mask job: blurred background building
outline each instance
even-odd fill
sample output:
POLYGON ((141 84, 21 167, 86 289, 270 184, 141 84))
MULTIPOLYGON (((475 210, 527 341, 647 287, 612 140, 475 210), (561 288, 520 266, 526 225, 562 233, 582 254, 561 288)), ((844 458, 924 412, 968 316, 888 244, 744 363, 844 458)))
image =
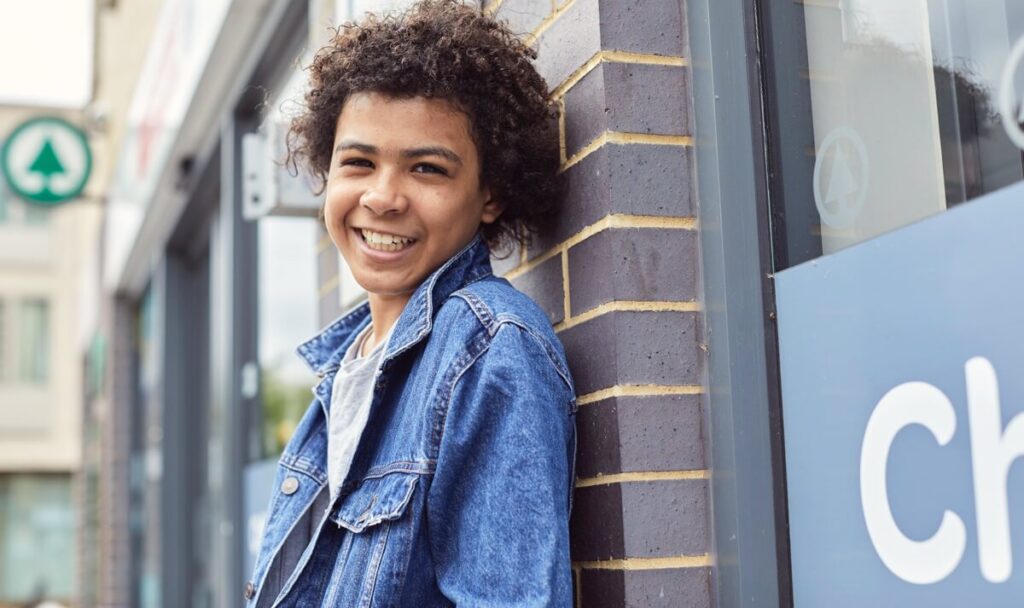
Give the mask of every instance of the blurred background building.
MULTIPOLYGON (((83 354, 93 349, 99 299, 99 249, 103 203, 119 135, 118 120, 135 84, 132 60, 140 55, 151 19, 140 2, 131 36, 112 26, 103 3, 82 2, 71 4, 44 0, 18 9, 19 18, 4 17, 1 27, 3 60, 0 77, 0 134, 13 136, 15 129, 40 116, 59 118, 85 131, 91 153, 91 177, 82 192, 58 205, 40 204, 18 195, 9 162, 4 163, 5 179, 0 180, 0 533, 0 605, 26 605, 48 598, 66 604, 77 603, 82 592, 83 548, 96 528, 82 525, 83 505, 89 503, 90 484, 84 483, 86 467, 83 408, 86 391, 97 384, 83 365, 83 354), (98 32, 105 29, 108 36, 118 36, 119 55, 104 47, 98 32)), ((71 170, 66 148, 58 145, 47 171, 71 170)))

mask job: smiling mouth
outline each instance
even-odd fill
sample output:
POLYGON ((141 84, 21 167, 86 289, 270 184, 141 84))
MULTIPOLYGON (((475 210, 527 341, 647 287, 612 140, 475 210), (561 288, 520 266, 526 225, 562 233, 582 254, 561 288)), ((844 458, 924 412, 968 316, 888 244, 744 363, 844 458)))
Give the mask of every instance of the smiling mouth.
POLYGON ((403 250, 415 243, 416 239, 385 233, 377 232, 365 229, 359 229, 360 235, 369 248, 379 251, 391 252, 395 252, 403 250))

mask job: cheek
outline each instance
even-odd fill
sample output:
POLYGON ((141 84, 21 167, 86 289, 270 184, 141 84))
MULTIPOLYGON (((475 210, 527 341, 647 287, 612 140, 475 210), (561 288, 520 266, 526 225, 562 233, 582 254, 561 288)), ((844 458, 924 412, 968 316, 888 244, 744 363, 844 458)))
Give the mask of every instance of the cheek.
POLYGON ((332 187, 329 185, 325 193, 324 212, 325 219, 329 227, 343 220, 344 217, 350 207, 349 201, 350 197, 341 186, 336 185, 332 187))

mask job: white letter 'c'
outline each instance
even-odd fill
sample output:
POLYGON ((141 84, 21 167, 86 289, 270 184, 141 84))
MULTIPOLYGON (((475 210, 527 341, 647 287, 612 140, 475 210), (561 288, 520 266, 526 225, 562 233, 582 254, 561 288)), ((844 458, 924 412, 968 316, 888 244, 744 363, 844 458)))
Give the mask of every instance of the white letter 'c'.
POLYGON ((956 430, 956 416, 952 405, 944 393, 933 385, 922 382, 908 382, 888 391, 877 404, 867 424, 861 450, 860 483, 862 508, 870 538, 878 555, 889 570, 902 579, 914 584, 930 584, 942 580, 958 566, 966 546, 966 531, 962 519, 951 511, 946 510, 938 530, 931 538, 918 542, 906 537, 900 530, 893 517, 887 493, 886 468, 890 447, 897 434, 906 426, 919 423, 931 432, 940 446, 948 443, 956 430))

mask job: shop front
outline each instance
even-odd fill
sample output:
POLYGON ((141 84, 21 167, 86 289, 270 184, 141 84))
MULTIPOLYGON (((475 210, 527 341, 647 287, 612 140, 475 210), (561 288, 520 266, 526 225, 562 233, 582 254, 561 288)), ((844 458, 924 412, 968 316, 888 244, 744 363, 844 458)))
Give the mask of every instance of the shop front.
POLYGON ((1021 99, 1024 88, 1024 2, 838 0, 830 2, 699 2, 691 4, 698 136, 719 145, 698 150, 711 349, 709 373, 713 449, 716 457, 715 520, 720 605, 762 605, 751 598, 793 606, 1011 606, 1020 601, 1024 521, 1015 515, 1024 499, 1024 481, 1014 464, 1024 453, 1024 388, 1016 371, 1024 361, 1020 232, 1024 228, 1021 99), (725 35, 743 32, 749 56, 729 56, 725 35))

